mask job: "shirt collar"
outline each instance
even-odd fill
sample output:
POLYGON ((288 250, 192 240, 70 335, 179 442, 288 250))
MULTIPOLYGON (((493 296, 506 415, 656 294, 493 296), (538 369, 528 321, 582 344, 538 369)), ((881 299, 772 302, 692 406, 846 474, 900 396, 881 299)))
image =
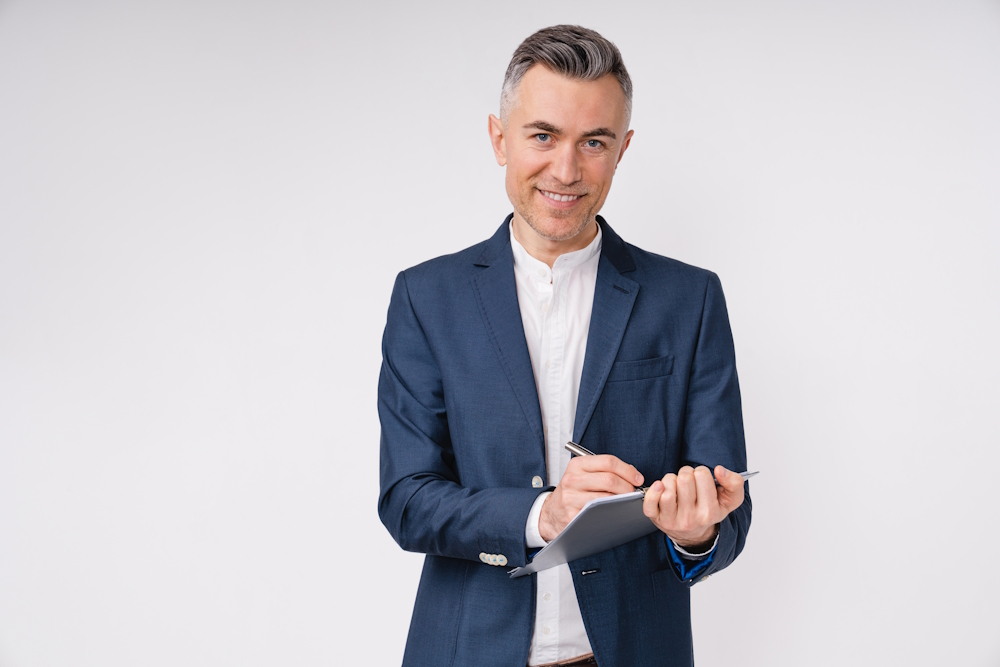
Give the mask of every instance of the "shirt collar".
MULTIPOLYGON (((554 263, 552 270, 571 270, 600 254, 602 243, 603 231, 598 223, 596 237, 585 247, 579 250, 560 255, 554 263)), ((513 225, 511 221, 510 226, 510 239, 515 267, 533 274, 543 268, 547 273, 549 269, 548 265, 530 255, 527 251, 515 238, 513 232, 513 225)))

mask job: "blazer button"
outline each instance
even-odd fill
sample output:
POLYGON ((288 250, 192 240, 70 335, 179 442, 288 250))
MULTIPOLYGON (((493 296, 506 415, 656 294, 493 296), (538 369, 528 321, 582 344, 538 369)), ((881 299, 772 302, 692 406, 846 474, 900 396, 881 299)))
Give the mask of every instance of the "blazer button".
POLYGON ((507 564, 507 560, 505 556, 501 554, 498 557, 498 565, 500 566, 504 566, 507 564))
POLYGON ((542 488, 543 484, 543 481, 541 477, 536 475, 532 479, 532 488, 542 488))

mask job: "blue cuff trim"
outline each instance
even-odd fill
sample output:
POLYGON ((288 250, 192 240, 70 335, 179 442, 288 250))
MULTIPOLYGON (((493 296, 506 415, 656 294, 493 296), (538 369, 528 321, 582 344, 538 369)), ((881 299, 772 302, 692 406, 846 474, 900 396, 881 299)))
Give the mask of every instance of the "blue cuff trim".
POLYGON ((707 569, 713 561, 716 548, 705 557, 698 561, 688 560, 677 552, 671 540, 665 535, 663 535, 671 559, 682 580, 687 581, 694 579, 707 569))

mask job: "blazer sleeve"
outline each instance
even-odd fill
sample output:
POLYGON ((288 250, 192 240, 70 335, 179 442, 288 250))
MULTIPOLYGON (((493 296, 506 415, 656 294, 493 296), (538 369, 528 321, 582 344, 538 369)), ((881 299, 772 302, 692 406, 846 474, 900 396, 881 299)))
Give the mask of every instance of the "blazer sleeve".
POLYGON ((412 304, 404 271, 398 275, 392 294, 382 346, 383 357, 378 390, 378 410, 381 424, 379 517, 394 539, 404 550, 480 561, 483 553, 495 556, 491 564, 518 567, 526 565, 525 522, 535 498, 546 489, 487 488, 471 489, 463 485, 457 470, 448 424, 444 380, 426 335, 412 304))
MULTIPOLYGON (((717 275, 712 272, 707 283, 700 327, 691 369, 684 434, 684 461, 691 466, 705 465, 712 469, 718 463, 735 472, 746 471, 746 455, 741 402, 733 339, 721 283, 717 275)), ((749 483, 745 482, 745 501, 720 523, 718 541, 709 562, 697 574, 697 579, 688 577, 686 581, 691 584, 727 567, 742 552, 750 525, 752 504, 749 492, 749 483)))

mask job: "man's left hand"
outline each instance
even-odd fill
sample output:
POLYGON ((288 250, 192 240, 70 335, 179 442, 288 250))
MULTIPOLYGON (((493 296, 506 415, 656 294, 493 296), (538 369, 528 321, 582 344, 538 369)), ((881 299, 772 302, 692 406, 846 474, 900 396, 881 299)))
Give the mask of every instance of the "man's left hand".
POLYGON ((654 483, 646 492, 643 505, 644 514, 663 532, 685 549, 709 548, 714 540, 718 524, 731 512, 740 506, 744 499, 744 481, 741 475, 728 470, 721 465, 715 467, 715 479, 708 467, 702 466, 694 469, 689 466, 682 467, 677 474, 670 473, 654 483))

